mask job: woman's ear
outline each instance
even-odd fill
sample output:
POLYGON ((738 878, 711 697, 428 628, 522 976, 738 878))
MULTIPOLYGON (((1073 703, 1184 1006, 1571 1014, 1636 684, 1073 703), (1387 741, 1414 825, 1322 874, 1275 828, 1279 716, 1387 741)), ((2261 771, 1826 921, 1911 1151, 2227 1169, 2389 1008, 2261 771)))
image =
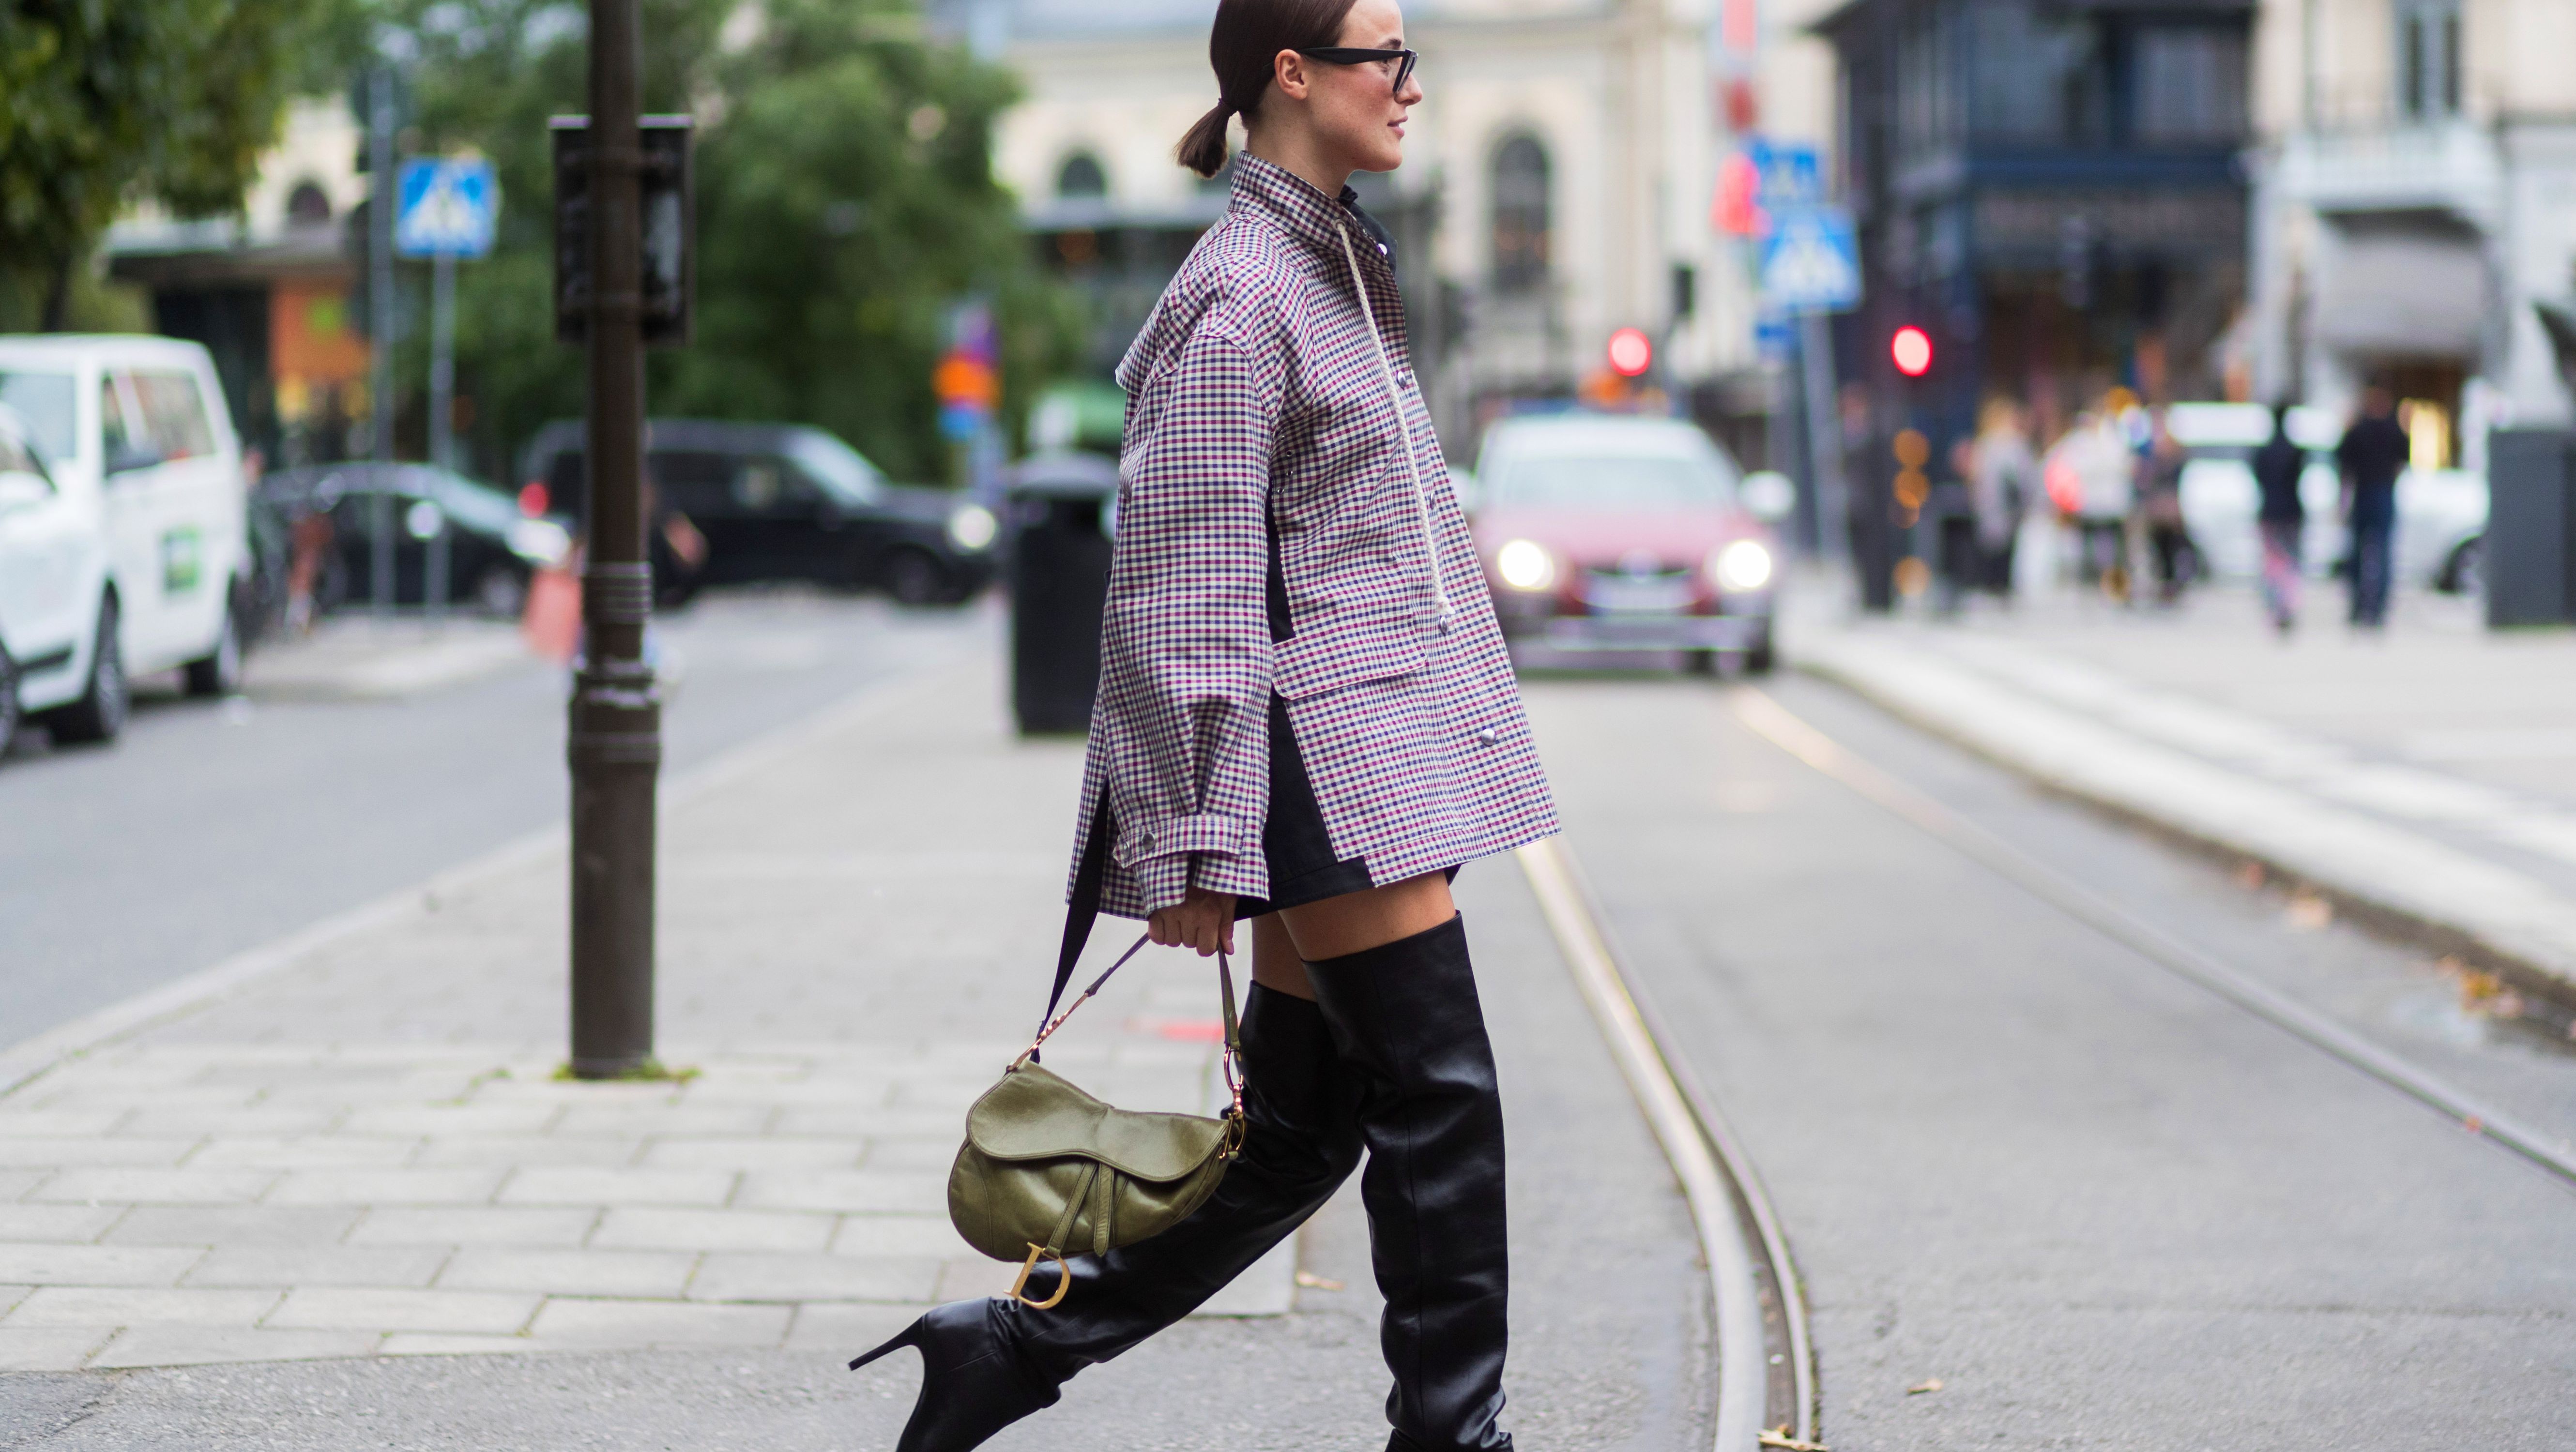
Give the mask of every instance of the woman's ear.
POLYGON ((1301 101, 1307 99, 1310 93, 1310 81, 1306 68, 1306 58, 1293 49, 1283 49, 1274 56, 1274 84, 1280 93, 1301 101))

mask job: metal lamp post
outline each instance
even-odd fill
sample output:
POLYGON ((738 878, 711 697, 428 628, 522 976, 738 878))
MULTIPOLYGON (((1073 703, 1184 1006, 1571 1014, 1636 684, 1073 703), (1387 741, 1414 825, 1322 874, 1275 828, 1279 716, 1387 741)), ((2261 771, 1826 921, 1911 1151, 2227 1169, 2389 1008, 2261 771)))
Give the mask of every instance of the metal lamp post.
POLYGON ((642 311, 643 236, 639 144, 640 29, 638 0, 591 0, 586 197, 588 406, 586 455, 590 480, 582 600, 586 637, 569 708, 568 759, 571 781, 571 1071, 579 1078, 610 1078, 649 1069, 653 1051, 656 788, 661 751, 658 689, 643 647, 651 595, 641 491, 644 402, 642 311))

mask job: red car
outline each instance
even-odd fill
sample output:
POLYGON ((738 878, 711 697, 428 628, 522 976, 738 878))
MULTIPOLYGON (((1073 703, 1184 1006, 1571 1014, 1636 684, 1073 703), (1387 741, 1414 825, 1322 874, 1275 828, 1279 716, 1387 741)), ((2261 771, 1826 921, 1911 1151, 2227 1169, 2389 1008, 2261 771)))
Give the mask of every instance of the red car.
POLYGON ((1749 672, 1767 671, 1773 663, 1773 600, 1783 556, 1775 534, 1743 497, 1750 491, 1773 519, 1788 481, 1769 474, 1748 492, 1733 461, 1697 427, 1675 419, 1575 413, 1507 419, 1488 432, 1477 469, 1481 495, 1473 529, 1505 637, 1561 650, 1681 650, 1703 668, 1722 654, 1737 656, 1749 672))

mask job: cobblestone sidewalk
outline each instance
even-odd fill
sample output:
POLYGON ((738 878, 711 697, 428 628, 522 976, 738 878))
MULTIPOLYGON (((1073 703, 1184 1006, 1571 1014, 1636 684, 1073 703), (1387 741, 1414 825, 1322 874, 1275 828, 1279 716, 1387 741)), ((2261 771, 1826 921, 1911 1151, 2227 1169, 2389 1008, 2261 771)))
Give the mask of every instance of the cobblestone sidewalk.
MULTIPOLYGON (((968 1104, 1027 1038, 1057 927, 1079 744, 1014 741, 988 658, 890 688, 665 810, 661 875, 660 1048, 683 1083, 585 1084, 556 1080, 566 1038, 563 853, 518 854, 424 894, 414 909, 320 945, 230 996, 67 1061, 0 1100, 0 1366, 50 1370, 427 1353, 716 1346, 854 1351, 936 1300, 1000 1290, 1013 1270, 975 1256, 946 1225, 943 1183, 968 1104)), ((1182 954, 1145 954, 1122 995, 1074 1020, 1049 1062, 1124 1105, 1198 1110, 1214 1101, 1213 975, 1182 954)), ((1209 1309, 1239 1315, 1287 1310, 1294 1242, 1209 1309)), ((1125 946, 1104 922, 1095 955, 1125 946)))

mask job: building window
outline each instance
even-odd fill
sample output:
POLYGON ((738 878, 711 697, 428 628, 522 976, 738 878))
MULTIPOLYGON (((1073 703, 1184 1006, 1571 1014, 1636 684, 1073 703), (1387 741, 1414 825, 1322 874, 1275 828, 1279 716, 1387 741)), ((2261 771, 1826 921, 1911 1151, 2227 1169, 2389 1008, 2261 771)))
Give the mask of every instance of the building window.
POLYGON ((2054 8, 2043 10, 2027 0, 1985 0, 1967 12, 1972 128, 1979 139, 2003 144, 2046 148, 2099 146, 2108 138, 2108 97, 2101 21, 2093 14, 2054 8))
POLYGON ((2146 144, 2227 144, 2242 140, 2247 127, 2248 86, 2246 40, 2242 32, 2222 27, 2158 25, 2140 28, 2134 42, 2135 113, 2133 135, 2146 144))
POLYGON ((318 184, 308 181, 297 185, 292 189, 286 204, 286 218, 291 227, 312 227, 326 225, 331 219, 332 207, 326 194, 318 184))
POLYGON ((1907 13, 1899 26, 1895 54, 1897 148, 1899 163, 1920 160, 1956 146, 1961 137, 1961 67, 1964 61, 1958 41, 1959 24, 1955 10, 1944 8, 1919 8, 1907 13))
POLYGON ((1540 289, 1548 276, 1551 248, 1550 163, 1546 150, 1537 139, 1524 135, 1510 138, 1497 149, 1492 164, 1492 276, 1494 289, 1507 294, 1540 289))
POLYGON ((2456 115, 2461 110, 2460 38, 2461 0, 2397 0, 2397 74, 2399 111, 2410 118, 2427 119, 2456 115))
POLYGON ((1105 171, 1098 159, 1087 152, 1076 152, 1065 159, 1059 169, 1056 185, 1057 194, 1063 198, 1105 198, 1108 189, 1105 171))

